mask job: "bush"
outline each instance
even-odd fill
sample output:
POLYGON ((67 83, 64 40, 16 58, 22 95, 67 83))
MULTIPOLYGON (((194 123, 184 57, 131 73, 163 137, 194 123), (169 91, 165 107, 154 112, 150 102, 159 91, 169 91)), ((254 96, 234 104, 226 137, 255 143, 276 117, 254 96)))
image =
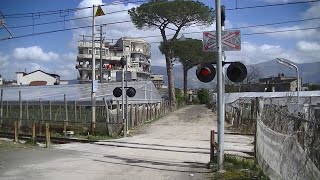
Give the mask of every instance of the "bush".
POLYGON ((200 102, 200 104, 208 104, 212 101, 212 97, 210 95, 208 90, 206 89, 200 89, 197 93, 198 98, 200 102))

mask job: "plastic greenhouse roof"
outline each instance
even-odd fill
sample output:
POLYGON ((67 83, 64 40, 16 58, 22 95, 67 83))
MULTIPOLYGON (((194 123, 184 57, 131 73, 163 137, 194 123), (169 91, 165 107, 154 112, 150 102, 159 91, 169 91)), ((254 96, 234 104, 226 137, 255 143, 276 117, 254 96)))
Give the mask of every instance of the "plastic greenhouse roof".
MULTIPOLYGON (((64 102, 64 94, 66 95, 66 99, 68 102, 72 101, 76 101, 83 104, 90 105, 91 103, 91 83, 89 84, 82 84, 60 85, 34 86, 22 86, 0 87, 0 89, 3 89, 3 101, 15 102, 19 102, 19 91, 21 91, 21 98, 23 102, 35 102, 40 100, 44 102, 50 101, 55 103, 64 102)), ((136 94, 133 98, 128 97, 128 103, 151 103, 158 102, 162 100, 157 90, 154 85, 151 81, 135 81, 133 82, 128 82, 128 87, 134 87, 136 90, 136 94)), ((121 87, 121 82, 113 82, 111 83, 98 83, 96 95, 96 99, 97 103, 103 104, 103 98, 108 100, 112 99, 114 104, 118 99, 121 104, 121 97, 117 98, 113 96, 113 91, 115 87, 121 87)))
MULTIPOLYGON (((243 92, 239 93, 226 93, 225 96, 225 102, 226 104, 231 103, 241 98, 253 98, 257 97, 272 98, 284 98, 290 96, 297 96, 297 92, 243 92)), ((311 97, 320 97, 320 91, 301 91, 299 92, 299 96, 300 98, 311 97)))

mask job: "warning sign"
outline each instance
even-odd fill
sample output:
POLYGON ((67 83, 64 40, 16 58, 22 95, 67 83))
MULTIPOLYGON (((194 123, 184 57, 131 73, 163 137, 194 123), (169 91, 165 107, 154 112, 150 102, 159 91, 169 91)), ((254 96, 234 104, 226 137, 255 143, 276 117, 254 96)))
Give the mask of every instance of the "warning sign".
POLYGON ((100 5, 99 5, 95 15, 97 18, 97 16, 101 16, 105 15, 105 14, 102 9, 100 5))

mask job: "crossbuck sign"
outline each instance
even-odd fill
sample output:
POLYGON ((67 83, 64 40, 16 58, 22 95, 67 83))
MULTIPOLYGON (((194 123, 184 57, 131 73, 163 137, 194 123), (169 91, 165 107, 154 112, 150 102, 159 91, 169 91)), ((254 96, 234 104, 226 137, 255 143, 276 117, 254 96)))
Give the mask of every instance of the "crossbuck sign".
MULTIPOLYGON (((222 51, 237 51, 241 50, 241 35, 239 30, 230 30, 226 31, 222 31, 221 35, 222 51)), ((203 51, 206 52, 213 52, 217 51, 216 40, 216 32, 214 31, 209 31, 207 32, 203 32, 203 51)))

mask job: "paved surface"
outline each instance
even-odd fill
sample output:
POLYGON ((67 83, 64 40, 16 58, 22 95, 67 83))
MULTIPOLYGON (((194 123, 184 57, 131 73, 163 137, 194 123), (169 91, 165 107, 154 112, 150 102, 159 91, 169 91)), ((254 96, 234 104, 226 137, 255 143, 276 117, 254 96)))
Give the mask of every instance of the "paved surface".
MULTIPOLYGON (((215 115, 209 110, 203 106, 189 106, 173 113, 153 123, 140 128, 140 133, 134 136, 110 141, 106 141, 89 144, 83 144, 77 143, 61 145, 49 150, 43 149, 37 149, 15 157, 12 153, 7 153, 6 158, 2 158, 3 153, 0 154, 0 179, 75 179, 79 180, 84 179, 178 179, 205 179, 208 171, 206 164, 209 160, 209 147, 210 129, 216 129, 215 115)), ((236 153, 236 151, 252 151, 252 137, 243 136, 227 135, 225 146, 227 150, 236 150, 230 153, 236 153)))

